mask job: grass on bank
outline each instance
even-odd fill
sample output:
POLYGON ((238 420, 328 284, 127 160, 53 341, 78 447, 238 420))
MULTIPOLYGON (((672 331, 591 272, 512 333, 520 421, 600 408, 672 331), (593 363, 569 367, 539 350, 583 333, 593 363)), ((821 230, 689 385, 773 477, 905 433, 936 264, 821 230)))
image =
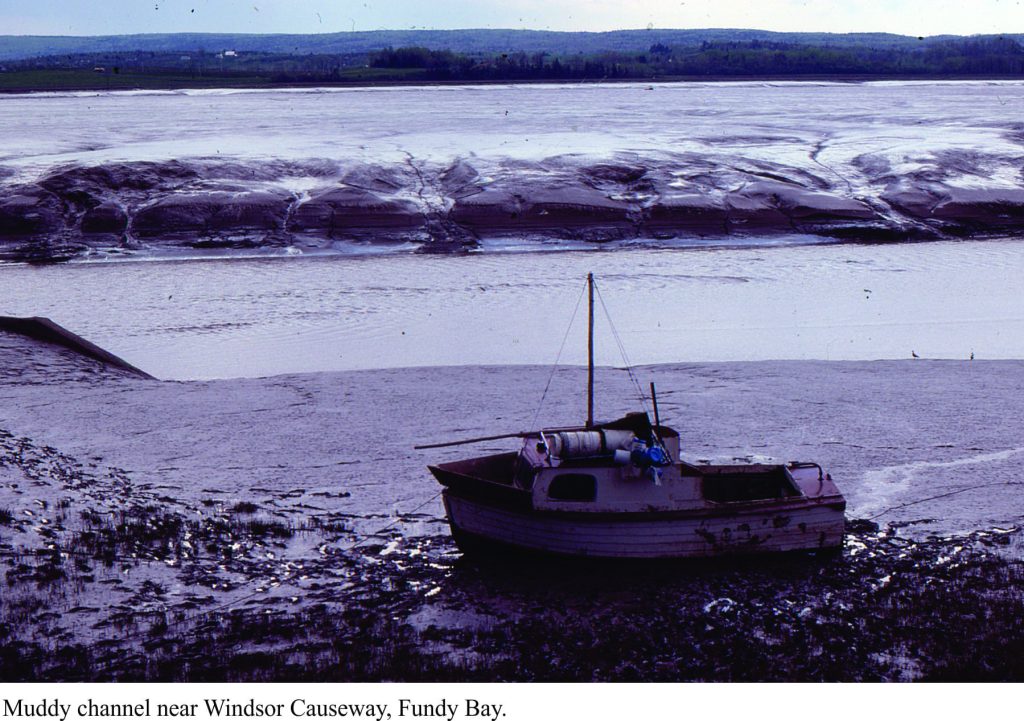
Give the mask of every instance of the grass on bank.
POLYGON ((0 92, 86 90, 169 89, 199 88, 256 87, 267 84, 266 79, 255 75, 247 76, 217 76, 153 74, 141 73, 99 73, 89 70, 28 70, 0 72, 0 92))
POLYGON ((124 72, 116 73, 77 69, 24 70, 0 72, 0 92, 78 91, 83 90, 105 91, 110 90, 164 90, 222 88, 260 88, 315 84, 322 86, 336 84, 357 84, 383 82, 413 82, 424 78, 427 69, 415 68, 399 70, 384 68, 356 67, 343 69, 329 78, 293 76, 282 78, 256 74, 218 74, 214 75, 124 72))

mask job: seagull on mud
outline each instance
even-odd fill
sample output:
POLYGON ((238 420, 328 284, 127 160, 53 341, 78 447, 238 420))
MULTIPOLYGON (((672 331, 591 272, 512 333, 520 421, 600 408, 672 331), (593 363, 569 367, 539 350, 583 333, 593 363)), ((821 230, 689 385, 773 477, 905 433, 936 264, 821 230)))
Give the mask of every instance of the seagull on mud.
POLYGON ((916 359, 921 357, 913 350, 911 352, 912 357, 916 359))

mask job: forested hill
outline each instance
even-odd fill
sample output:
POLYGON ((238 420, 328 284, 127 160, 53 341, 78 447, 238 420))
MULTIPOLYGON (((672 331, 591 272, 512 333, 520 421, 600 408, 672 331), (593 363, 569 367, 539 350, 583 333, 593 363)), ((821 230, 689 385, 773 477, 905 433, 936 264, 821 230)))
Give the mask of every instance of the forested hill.
POLYGON ((652 30, 599 33, 564 33, 529 31, 468 30, 460 31, 385 31, 323 35, 156 35, 85 38, 0 37, 0 92, 81 89, 161 89, 211 87, 270 87, 280 85, 323 85, 404 82, 505 82, 761 78, 774 77, 852 79, 877 78, 1024 78, 1024 35, 948 36, 921 38, 880 34, 771 33, 751 30, 652 30))
MULTIPOLYGON (((464 30, 386 30, 298 35, 276 34, 202 34, 190 33, 96 36, 20 36, 0 35, 0 61, 5 61, 52 55, 122 52, 218 52, 227 50, 286 54, 364 54, 390 47, 414 46, 469 54, 524 53, 595 54, 610 52, 642 52, 656 44, 674 47, 696 47, 704 43, 743 42, 755 41, 838 47, 865 47, 879 49, 909 49, 914 46, 951 39, 955 36, 914 37, 880 33, 831 34, 827 33, 785 33, 739 29, 674 30, 670 29, 626 30, 607 32, 558 32, 530 30, 468 29, 464 30)), ((1020 35, 1007 37, 1024 41, 1020 35)))

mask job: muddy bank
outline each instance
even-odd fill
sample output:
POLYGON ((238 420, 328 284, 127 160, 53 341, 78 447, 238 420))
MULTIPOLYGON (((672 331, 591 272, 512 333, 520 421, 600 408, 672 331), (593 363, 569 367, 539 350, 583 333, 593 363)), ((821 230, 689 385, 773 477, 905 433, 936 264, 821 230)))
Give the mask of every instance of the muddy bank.
POLYGON ((247 521, 252 510, 240 503, 196 522, 164 509, 137 507, 110 519, 84 515, 84 530, 35 553, 21 552, 6 562, 5 599, 0 605, 0 677, 5 681, 326 681, 1020 681, 1024 674, 1019 616, 1024 609, 1024 566, 998 552, 1021 539, 1019 529, 993 529, 956 537, 906 538, 898 526, 851 522, 840 558, 794 557, 621 567, 478 562, 462 558, 445 533, 410 539, 397 532, 355 538, 341 521, 297 530, 274 521, 247 521), (277 561, 295 535, 317 542, 319 553, 277 561), (96 622, 97 606, 79 601, 98 585, 115 600, 96 622), (87 627, 71 634, 60 625, 53 604, 60 605, 87 627), (168 575, 189 586, 186 594, 169 584, 168 575))
POLYGON ((1013 552, 1023 541, 1019 528, 996 528, 949 536, 915 537, 906 525, 851 521, 841 556, 794 555, 768 559, 643 564, 529 563, 510 557, 491 562, 464 558, 431 514, 376 515, 377 532, 356 533, 350 516, 324 495, 298 525, 272 502, 210 496, 197 507, 138 483, 126 469, 104 468, 100 458, 80 460, 0 430, 0 472, 21 475, 36 496, 51 488, 60 494, 56 503, 0 510, 0 562, 5 568, 0 599, 0 679, 7 681, 249 681, 683 681, 1020 681, 1024 676, 1019 618, 1024 609, 1024 567, 1013 552), (430 529, 410 536, 406 529, 427 523, 430 529))
POLYGON ((0 316, 0 333, 15 337, 7 340, 16 345, 18 336, 39 341, 47 347, 65 348, 77 356, 97 361, 99 366, 105 369, 124 371, 142 378, 153 378, 146 373, 47 318, 41 317, 24 318, 7 316, 0 316))
POLYGON ((867 194, 814 168, 692 154, 617 154, 601 161, 583 156, 555 156, 536 161, 459 159, 448 165, 410 160, 400 164, 371 164, 338 160, 225 162, 211 159, 119 163, 55 169, 33 183, 7 185, 0 200, 0 260, 45 262, 65 260, 89 254, 133 254, 185 249, 329 250, 339 243, 412 244, 424 251, 462 251, 498 237, 570 239, 597 243, 626 239, 691 242, 706 238, 791 235, 862 241, 885 241, 1002 234, 1024 228, 1024 189, 997 186, 961 188, 933 174, 903 176, 859 158, 875 191, 867 194))
POLYGON ((1015 233, 1024 223, 1020 107, 1024 85, 1010 81, 942 82, 779 83, 766 81, 378 88, 63 94, 6 96, 0 190, 0 254, 9 259, 50 261, 92 254, 288 254, 394 248, 449 252, 476 248, 614 242, 678 245, 747 238, 770 242, 780 236, 873 242, 1015 233))
MULTIPOLYGON (((205 382, 163 382, 139 378, 42 341, 0 333, 0 640, 0 679, 12 680, 380 680, 1022 680, 1020 627, 1024 504, 1016 427, 1024 367, 1020 362, 756 363, 686 364, 639 369, 658 383, 662 416, 681 431, 687 460, 820 460, 849 498, 850 525, 842 555, 620 568, 480 562, 463 558, 451 541, 426 463, 459 456, 465 449, 416 452, 411 445, 528 426, 550 369, 521 367, 436 368, 313 374, 205 382)), ((584 371, 568 367, 555 375, 545 416, 555 425, 582 417, 584 371)), ((631 409, 629 380, 621 370, 601 369, 599 415, 631 409)))

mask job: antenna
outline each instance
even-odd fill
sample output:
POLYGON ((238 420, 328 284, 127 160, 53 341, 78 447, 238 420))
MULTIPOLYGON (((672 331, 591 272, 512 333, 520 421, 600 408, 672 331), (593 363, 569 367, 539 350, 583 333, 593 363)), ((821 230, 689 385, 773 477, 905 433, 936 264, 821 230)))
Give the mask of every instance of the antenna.
POLYGON ((594 415, 593 411, 594 397, 594 282, 593 273, 588 273, 587 281, 588 285, 588 302, 589 306, 588 321, 588 369, 587 392, 587 416, 586 427, 591 429, 594 425, 594 415))

